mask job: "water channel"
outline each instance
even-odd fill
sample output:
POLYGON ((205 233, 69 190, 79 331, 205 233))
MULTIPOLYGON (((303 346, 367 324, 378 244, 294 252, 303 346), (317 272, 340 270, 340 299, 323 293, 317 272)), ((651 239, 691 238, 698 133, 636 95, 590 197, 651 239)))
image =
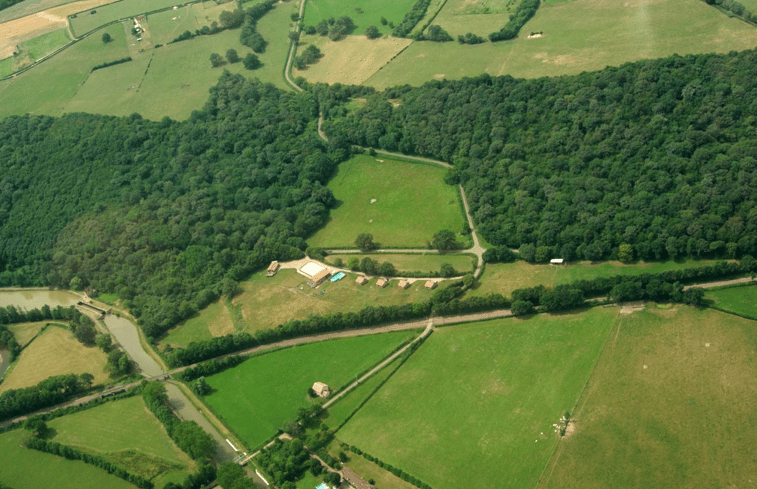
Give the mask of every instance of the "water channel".
MULTIPOLYGON (((109 314, 104 317, 105 326, 143 373, 149 377, 159 376, 166 373, 156 360, 147 353, 140 342, 137 326, 131 321, 125 318, 109 314)), ((182 419, 194 421, 217 441, 217 456, 223 462, 235 459, 236 453, 228 444, 225 439, 218 431, 189 400, 178 386, 169 383, 165 383, 170 404, 182 419)), ((24 309, 40 308, 46 304, 52 308, 59 306, 67 307, 76 304, 80 298, 76 294, 65 291, 29 290, 0 291, 0 307, 11 305, 24 309)), ((9 365, 9 350, 0 348, 0 354, 3 358, 0 362, 0 379, 9 365)))

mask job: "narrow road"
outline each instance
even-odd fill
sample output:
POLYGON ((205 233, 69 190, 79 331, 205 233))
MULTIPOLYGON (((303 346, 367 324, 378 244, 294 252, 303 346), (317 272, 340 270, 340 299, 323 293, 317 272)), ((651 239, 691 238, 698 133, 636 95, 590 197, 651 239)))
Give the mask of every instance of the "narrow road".
MULTIPOLYGON (((290 49, 289 52, 284 70, 285 79, 288 84, 299 92, 303 92, 303 88, 299 87, 291 77, 291 69, 298 41, 291 41, 290 49)), ((301 0, 299 8, 299 20, 302 19, 304 12, 306 0, 301 0)), ((300 24, 298 20, 295 26, 295 32, 300 33, 300 24)))

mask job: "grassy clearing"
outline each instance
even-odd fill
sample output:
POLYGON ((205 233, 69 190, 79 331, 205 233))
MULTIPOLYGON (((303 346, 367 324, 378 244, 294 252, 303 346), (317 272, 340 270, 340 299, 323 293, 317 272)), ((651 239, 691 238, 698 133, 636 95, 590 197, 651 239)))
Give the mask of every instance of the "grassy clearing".
POLYGON ((208 340, 214 337, 235 332, 235 330, 230 313, 226 305, 223 301, 217 301, 209 306, 198 314, 176 327, 164 338, 163 343, 170 344, 176 346, 185 346, 194 341, 199 341, 208 340))
POLYGON ((331 17, 338 18, 344 16, 350 17, 356 25, 355 34, 363 34, 365 30, 372 25, 378 28, 383 34, 391 34, 392 28, 387 25, 382 25, 380 21, 383 17, 396 25, 400 24, 406 14, 412 7, 416 0, 399 0, 388 2, 381 0, 350 0, 346 2, 342 0, 309 0, 307 4, 304 19, 306 25, 315 25, 323 20, 327 20, 331 17))
POLYGON ((45 56, 51 53, 70 42, 67 29, 63 28, 34 38, 19 44, 19 54, 13 58, 13 71, 16 71, 35 62, 45 56))
POLYGON ((433 254, 382 254, 335 254, 327 256, 327 263, 334 264, 339 258, 345 266, 351 258, 356 258, 360 260, 367 257, 379 262, 391 262, 399 272, 407 271, 412 272, 416 271, 425 272, 439 272, 441 265, 447 263, 451 265, 462 274, 472 271, 475 258, 470 255, 452 254, 445 255, 433 254))
POLYGON ((715 263, 715 260, 692 260, 684 262, 642 262, 631 264, 626 264, 616 261, 610 261, 598 263, 586 262, 572 263, 565 267, 537 264, 531 264, 521 261, 505 264, 487 264, 480 285, 470 292, 470 295, 486 295, 490 293, 499 293, 509 296, 513 290, 539 285, 552 286, 586 279, 587 280, 603 276, 626 275, 637 275, 645 273, 659 273, 664 271, 698 267, 715 263))
POLYGON ((9 76, 13 71, 13 57, 0 60, 0 77, 9 76))
POLYGON ((463 223, 463 216, 458 202, 457 189, 444 183, 444 169, 426 165, 401 162, 384 157, 376 158, 364 155, 359 155, 341 164, 335 177, 329 182, 329 186, 339 203, 338 207, 332 210, 330 219, 326 226, 308 240, 310 246, 354 248, 354 241, 360 233, 371 233, 376 241, 384 247, 425 247, 435 233, 442 229, 450 229, 458 233, 463 223))
POLYGON ((512 41, 471 46, 449 43, 415 42, 365 83, 380 88, 405 84, 419 85, 433 79, 457 79, 482 73, 530 78, 576 74, 638 60, 688 54, 750 49, 757 45, 757 29, 737 19, 729 18, 700 0, 666 0, 619 2, 612 0, 577 0, 543 6, 522 29, 520 38, 512 41), (544 31, 544 37, 532 39, 525 38, 530 31, 544 31), (587 30, 586 19, 592 19, 591 29, 587 30))
POLYGON ((110 22, 117 20, 135 16, 151 11, 169 7, 176 5, 176 0, 122 0, 117 2, 101 6, 94 9, 78 13, 76 17, 70 19, 70 25, 73 32, 78 37, 110 22))
POLYGON ((298 408, 307 406, 313 402, 306 393, 315 381, 325 382, 334 390, 343 386, 360 373, 374 365, 404 341, 414 336, 416 332, 400 332, 335 340, 304 345, 249 359, 239 366, 208 378, 208 382, 215 392, 204 399, 236 434, 250 447, 257 446, 275 434, 277 429, 283 426, 286 421, 294 418, 298 408))
POLYGON ((53 420, 49 424, 57 433, 53 440, 60 443, 73 446, 96 453, 134 473, 154 481, 158 487, 168 477, 172 477, 179 473, 185 476, 194 469, 194 463, 169 438, 162 424, 147 410, 141 397, 136 396, 105 404, 95 408, 53 420))
POLYGON ((70 461, 60 457, 25 448, 20 445, 27 435, 25 431, 18 429, 0 435, 0 483, 18 489, 33 489, 46 488, 67 489, 101 489, 105 487, 115 489, 135 489, 133 485, 96 467, 77 461, 70 461))
POLYGON ((14 336, 19 345, 24 347, 30 343, 34 338, 48 323, 46 320, 41 322, 15 324, 7 326, 14 336))
MULTIPOLYGON (((358 455, 346 451, 349 457, 349 461, 343 465, 350 468, 367 481, 372 478, 375 482, 375 487, 381 488, 402 489, 415 489, 415 486, 403 480, 384 469, 358 455)), ((334 452, 338 453, 338 449, 334 452)))
POLYGON ((539 315, 526 320, 508 319, 444 328, 437 331, 339 432, 338 437, 440 489, 469 486, 479 488, 534 487, 558 440, 552 428, 564 412, 573 408, 618 314, 616 309, 596 308, 581 313, 555 316, 539 315))
POLYGON ((519 2, 514 0, 505 2, 489 0, 472 1, 468 0, 447 0, 443 7, 434 20, 433 24, 439 25, 449 32, 453 38, 471 32, 485 38, 492 32, 497 31, 503 27, 509 20, 508 8, 514 9, 519 2))
POLYGON ((165 44, 171 41, 187 30, 193 33, 204 26, 210 26, 214 21, 218 21, 220 14, 224 11, 233 11, 236 7, 236 3, 229 3, 218 5, 203 2, 189 5, 183 5, 179 9, 166 11, 150 15, 147 18, 149 29, 151 33, 153 43, 165 44))
POLYGON ((700 310, 682 306, 666 310, 654 309, 637 312, 623 319, 603 352, 575 414, 575 433, 560 442, 539 487, 549 488, 621 487, 630 488, 669 487, 690 488, 713 487, 751 487, 757 470, 753 441, 757 433, 754 415, 757 405, 756 363, 757 333, 753 322, 710 310, 700 310))
POLYGON ((712 300, 718 308, 744 316, 757 319, 757 287, 751 286, 742 286, 729 288, 711 290, 706 292, 706 298, 712 300))
POLYGON ((22 352, 20 356, 0 386, 0 392, 34 385, 51 376, 73 373, 75 374, 90 373, 94 376, 94 384, 101 383, 108 379, 108 375, 105 371, 107 356, 98 347, 86 347, 77 341, 66 328, 55 326, 50 326, 29 345, 22 352))

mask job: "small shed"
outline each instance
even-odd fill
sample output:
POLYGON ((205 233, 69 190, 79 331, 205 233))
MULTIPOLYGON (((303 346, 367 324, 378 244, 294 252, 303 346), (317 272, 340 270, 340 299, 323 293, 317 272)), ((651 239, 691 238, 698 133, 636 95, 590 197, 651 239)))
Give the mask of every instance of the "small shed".
POLYGON ((409 281, 404 279, 403 279, 399 281, 398 286, 399 288, 403 289, 407 289, 410 285, 409 281))
POLYGON ((378 279, 376 283, 376 286, 382 288, 386 287, 388 283, 388 281, 386 278, 382 277, 378 279))
POLYGON ((357 489, 374 489, 374 487, 362 478, 352 470, 348 467, 344 467, 342 471, 344 477, 348 482, 351 486, 357 489))
POLYGON ((320 382, 315 382, 312 387, 312 389, 316 395, 322 398, 327 398, 330 394, 330 390, 328 385, 324 383, 320 382))
POLYGON ((268 267, 267 269, 266 276, 269 277, 276 275, 280 268, 280 265, 278 261, 272 261, 268 267))
POLYGON ((565 265, 565 260, 561 258, 555 258, 550 260, 550 265, 565 265))
POLYGON ((427 282, 426 280, 424 287, 428 290, 432 290, 436 287, 437 283, 436 281, 432 280, 428 280, 427 282))
POLYGON ((368 281, 368 279, 364 276, 358 276, 355 281, 358 285, 363 285, 367 283, 368 281))
POLYGON ((330 271, 327 269, 323 269, 312 277, 308 282, 308 285, 313 288, 317 287, 327 280, 331 275, 330 271))

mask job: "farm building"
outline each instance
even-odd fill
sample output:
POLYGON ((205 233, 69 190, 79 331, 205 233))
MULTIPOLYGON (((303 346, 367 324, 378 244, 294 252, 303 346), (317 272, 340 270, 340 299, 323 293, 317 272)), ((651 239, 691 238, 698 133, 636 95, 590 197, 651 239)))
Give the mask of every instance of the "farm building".
POLYGON ((368 282, 368 279, 364 276, 358 276, 355 281, 358 285, 363 285, 368 282))
POLYGON ((324 269, 314 276, 308 281, 308 285, 313 288, 317 287, 327 280, 331 275, 328 269, 324 269))
POLYGON ((278 261, 272 261, 268 268, 267 269, 266 276, 269 277, 276 275, 276 274, 280 268, 280 265, 278 261))
POLYGON ((320 285, 332 275, 326 267, 314 262, 309 262, 299 269, 298 268, 298 273, 308 278, 308 285, 314 288, 320 285))
POLYGON ((427 282, 426 280, 424 287, 428 290, 432 290, 436 287, 437 283, 437 282, 432 280, 428 280, 427 282))
POLYGON ((376 285, 377 286, 381 288, 385 288, 388 283, 388 279, 382 277, 377 280, 376 285))
POLYGON ((344 477, 348 482, 351 486, 357 489, 374 489, 374 487, 349 468, 348 467, 344 467, 342 472, 344 477))
POLYGON ((315 394, 322 398, 327 398, 330 394, 330 390, 327 384, 320 382, 315 382, 312 387, 315 394))
POLYGON ((554 258, 556 259, 551 259, 550 262, 551 265, 565 265, 565 260, 561 258, 554 258))
POLYGON ((402 289, 407 289, 410 285, 409 281, 408 281, 404 279, 402 280, 400 280, 398 284, 398 287, 402 289))

